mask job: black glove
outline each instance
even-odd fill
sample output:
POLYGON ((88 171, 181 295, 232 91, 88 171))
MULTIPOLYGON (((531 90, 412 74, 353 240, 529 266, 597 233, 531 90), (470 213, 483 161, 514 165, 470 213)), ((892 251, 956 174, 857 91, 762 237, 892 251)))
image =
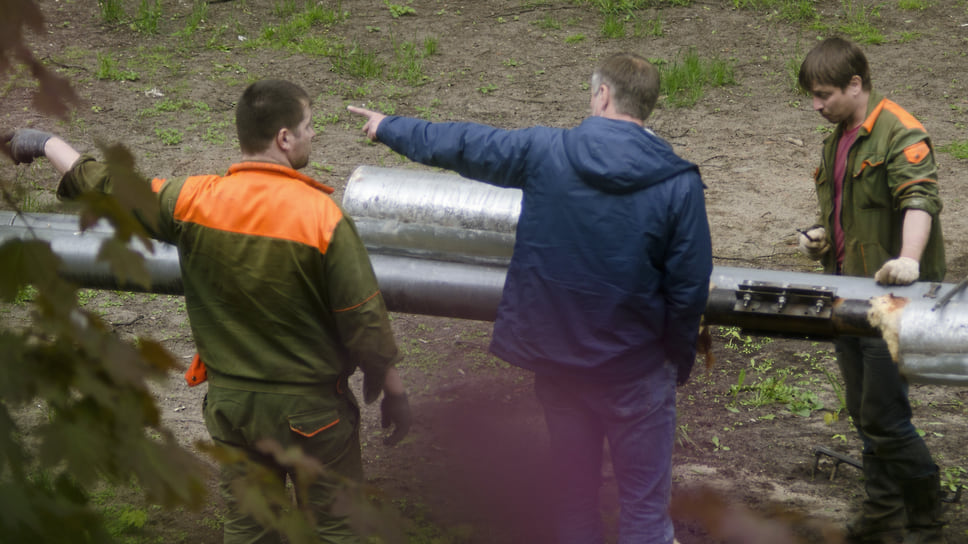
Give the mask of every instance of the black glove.
POLYGON ((32 163, 33 159, 46 156, 44 150, 46 142, 54 135, 47 132, 31 129, 18 129, 14 133, 4 135, 2 141, 5 153, 17 164, 25 163, 27 164, 32 163))
POLYGON ((404 393, 397 395, 385 394, 381 404, 381 426, 385 429, 394 424, 395 427, 391 435, 384 439, 384 445, 393 446, 400 442, 408 433, 412 423, 412 417, 407 395, 404 393))

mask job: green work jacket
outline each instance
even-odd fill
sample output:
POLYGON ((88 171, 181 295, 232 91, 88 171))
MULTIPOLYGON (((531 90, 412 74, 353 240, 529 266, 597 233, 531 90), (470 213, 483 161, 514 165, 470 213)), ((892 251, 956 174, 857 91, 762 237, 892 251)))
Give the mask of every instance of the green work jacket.
MULTIPOLYGON (((251 391, 307 392, 319 384, 334 384, 360 366, 372 385, 382 384, 386 370, 399 357, 387 311, 366 251, 352 221, 328 195, 332 189, 292 169, 271 163, 247 162, 232 165, 226 174, 152 180, 151 185, 160 202, 160 214, 152 236, 177 246, 188 316, 198 352, 213 384, 251 391)), ((91 188, 111 193, 112 181, 108 166, 85 154, 60 181, 58 196, 72 198, 91 188)))
MULTIPOLYGON (((872 277, 886 261, 900 255, 904 212, 909 209, 923 210, 932 216, 931 234, 920 262, 920 281, 942 281, 945 274, 945 257, 939 216, 942 206, 938 190, 937 173, 932 144, 924 128, 914 117, 891 101, 872 91, 868 104, 867 115, 848 154, 842 198, 841 224, 845 235, 844 260, 840 273, 846 275, 872 277)), ((820 210, 819 222, 832 239, 833 234, 834 192, 834 167, 837 144, 845 128, 841 123, 824 142, 822 161, 815 174, 816 189, 820 210)), ((836 273, 836 252, 832 250, 823 255, 822 262, 825 273, 836 273)))

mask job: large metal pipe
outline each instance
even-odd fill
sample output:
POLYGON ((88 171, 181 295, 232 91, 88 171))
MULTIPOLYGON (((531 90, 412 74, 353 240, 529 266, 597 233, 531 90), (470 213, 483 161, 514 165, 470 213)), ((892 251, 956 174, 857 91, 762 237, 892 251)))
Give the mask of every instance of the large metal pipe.
POLYGON ((344 210, 354 218, 361 236, 371 252, 408 255, 421 258, 506 266, 511 257, 522 194, 518 189, 500 189, 451 174, 422 171, 360 166, 352 173, 348 181, 342 203, 344 210))
MULTIPOLYGON (((371 250, 371 260, 389 310, 397 312, 481 320, 494 320, 507 270, 505 266, 413 258, 392 253, 381 253, 371 250)), ((11 239, 36 239, 48 242, 63 264, 61 275, 83 287, 116 290, 142 291, 179 295, 183 293, 177 249, 172 245, 155 241, 150 249, 134 241, 129 247, 144 257, 150 280, 148 287, 117 278, 106 263, 97 258, 102 243, 113 236, 113 229, 104 220, 81 233, 78 216, 62 214, 18 214, 0 211, 0 244, 11 239)))
MULTIPOLYGON (((353 172, 344 191, 343 209, 356 220, 390 311, 492 321, 500 299, 521 203, 520 191, 496 188, 451 174, 364 166, 353 172)), ((883 287, 866 278, 715 266, 706 314, 707 323, 738 326, 768 334, 825 338, 848 334, 886 337, 903 370, 913 381, 968 385, 968 295, 959 291, 940 309, 933 308, 937 300, 955 289, 955 285, 921 282, 902 287, 883 287)), ((110 226, 102 222, 81 234, 75 216, 51 214, 33 214, 22 217, 10 212, 0 212, 0 243, 7 239, 36 237, 50 242, 54 252, 64 260, 63 274, 82 286, 143 291, 143 287, 117 282, 106 265, 95 258, 102 241, 113 234, 110 226)), ((132 247, 145 257, 151 280, 150 291, 177 294, 182 292, 177 253, 172 246, 156 243, 152 252, 136 243, 132 247)))

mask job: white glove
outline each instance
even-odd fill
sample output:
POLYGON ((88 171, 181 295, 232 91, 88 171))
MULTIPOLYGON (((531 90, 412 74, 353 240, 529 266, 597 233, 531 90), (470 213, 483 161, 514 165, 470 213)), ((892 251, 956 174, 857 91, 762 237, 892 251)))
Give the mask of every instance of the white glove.
POLYGON ((798 240, 800 252, 809 258, 814 260, 818 260, 829 250, 830 246, 825 230, 821 225, 815 225, 805 230, 798 230, 798 240))
POLYGON ((919 278, 920 272, 919 261, 908 257, 900 257, 888 261, 876 272, 875 277, 876 282, 883 285, 907 285, 913 283, 919 278))

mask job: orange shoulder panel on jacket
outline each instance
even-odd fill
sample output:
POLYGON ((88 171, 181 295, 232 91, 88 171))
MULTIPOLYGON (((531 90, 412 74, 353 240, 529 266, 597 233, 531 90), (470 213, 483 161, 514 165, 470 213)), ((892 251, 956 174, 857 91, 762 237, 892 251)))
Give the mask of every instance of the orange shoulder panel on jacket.
POLYGON ((267 168, 238 168, 234 165, 227 176, 195 176, 187 179, 179 195, 174 214, 175 219, 215 229, 242 234, 288 240, 312 246, 325 253, 336 227, 343 217, 342 210, 326 195, 325 186, 290 169, 285 172, 267 168))
POLYGON ((916 164, 927 158, 930 153, 930 149, 926 142, 922 140, 905 148, 904 151, 904 155, 909 163, 916 164))
POLYGON ((883 98, 863 123, 863 127, 867 132, 871 132, 879 116, 884 109, 895 115, 905 128, 925 131, 923 125, 912 115, 897 104, 887 98, 883 98))
POLYGON ((894 114, 901 122, 905 128, 914 129, 925 130, 922 124, 912 115, 897 104, 892 101, 885 99, 883 102, 884 108, 894 114))

